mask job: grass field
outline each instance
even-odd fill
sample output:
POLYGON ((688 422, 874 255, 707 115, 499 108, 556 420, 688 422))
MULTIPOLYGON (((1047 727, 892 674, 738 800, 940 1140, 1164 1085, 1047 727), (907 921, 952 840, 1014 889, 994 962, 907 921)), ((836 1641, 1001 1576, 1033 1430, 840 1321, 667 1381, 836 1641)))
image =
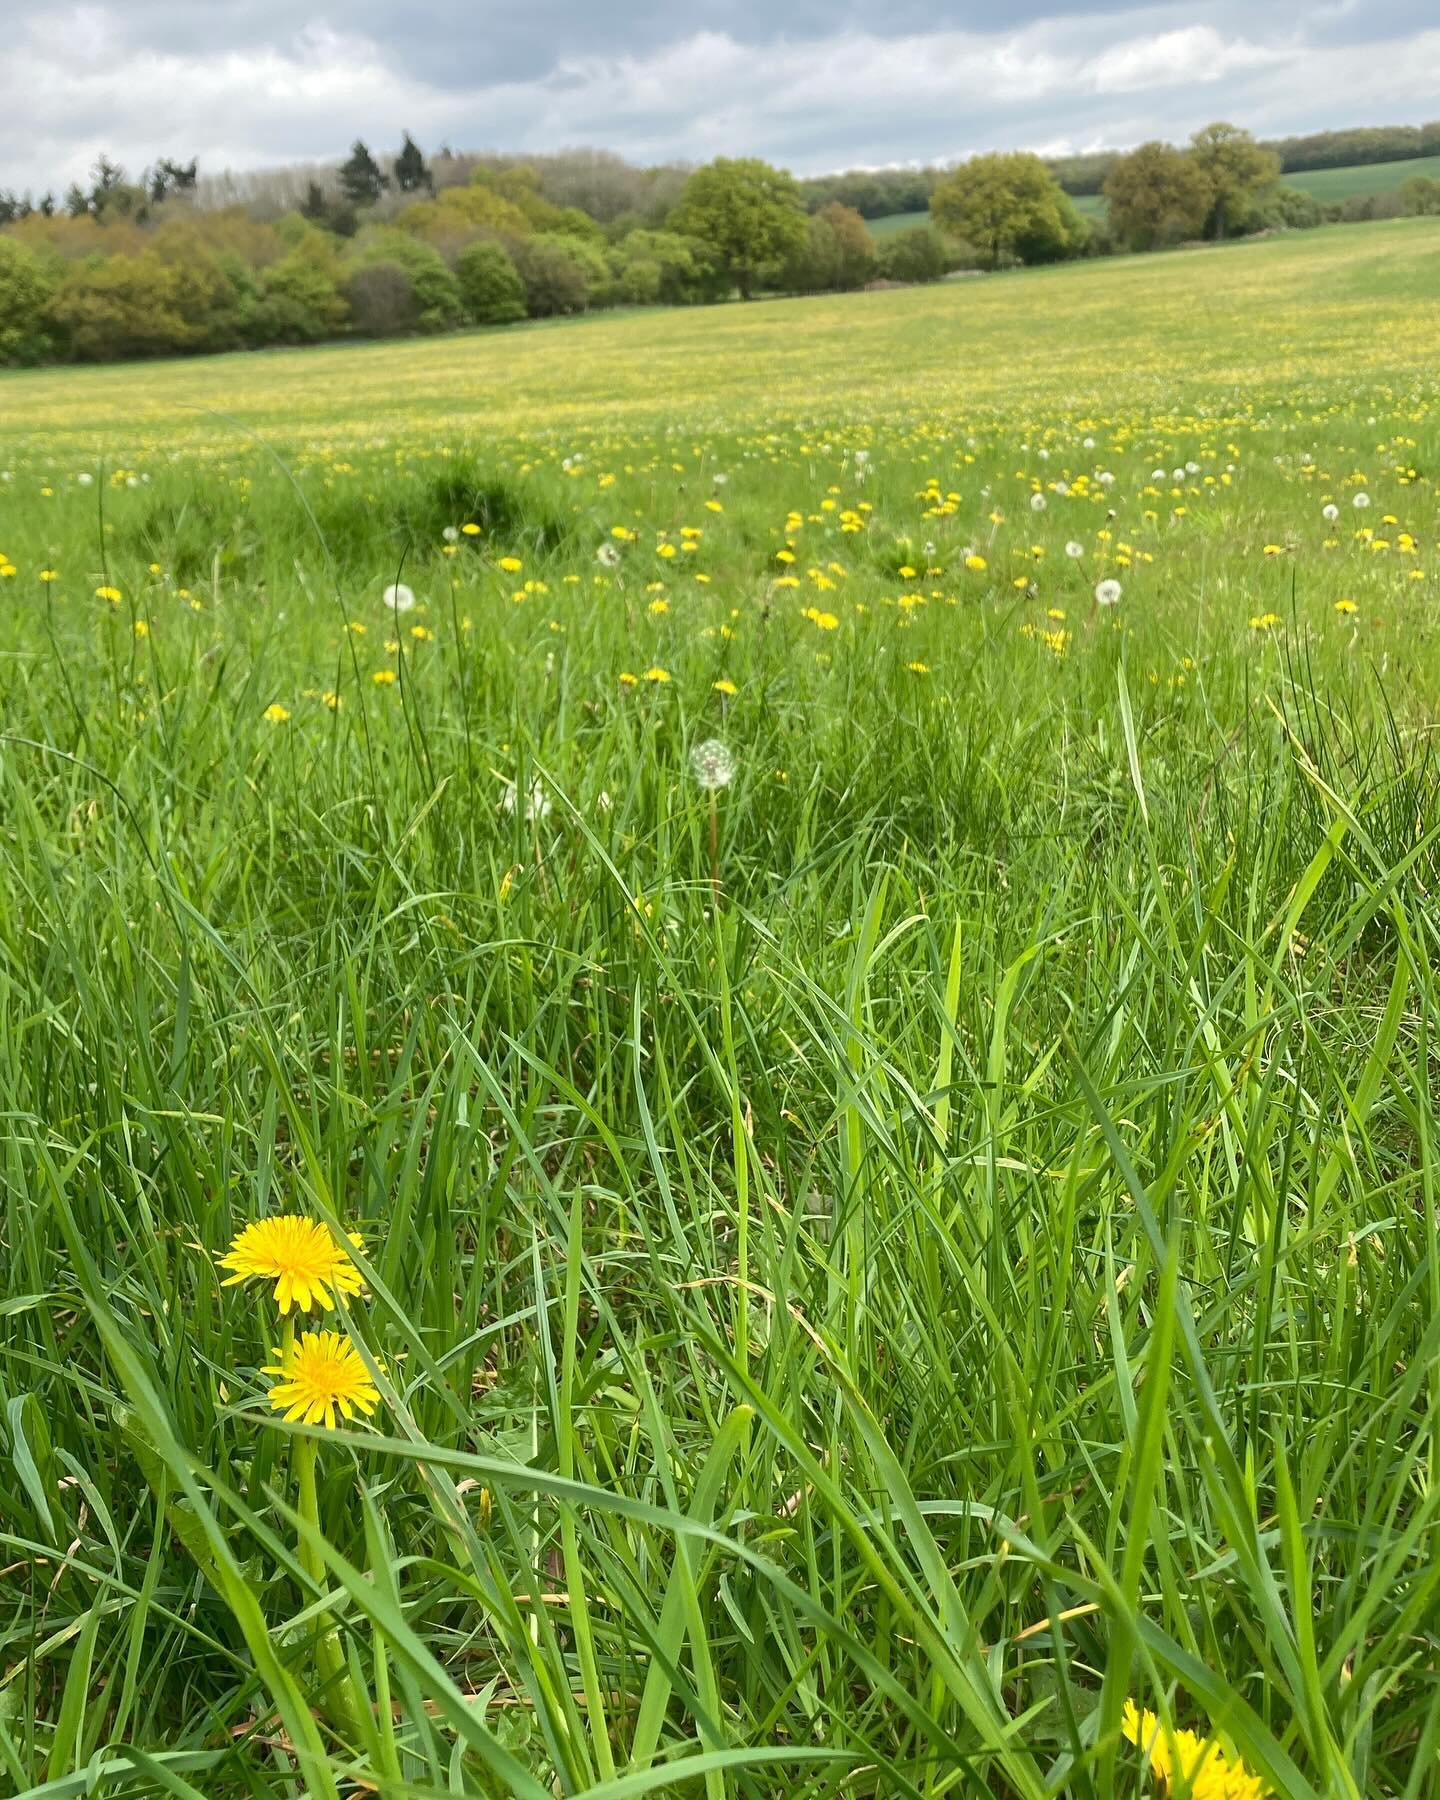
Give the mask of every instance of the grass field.
POLYGON ((0 1154, 0 1787, 17 1794, 643 1796, 1430 1796, 1440 1785, 1440 1265, 1436 1244, 1440 470, 1440 221, 1407 221, 900 292, 604 319, 446 340, 0 377, 0 1154), (280 1214, 314 1225, 283 1242, 221 1267, 237 1233, 280 1214), (267 1268, 311 1287, 282 1318, 267 1268))
MULTIPOLYGON (((1323 204, 1334 204, 1353 198, 1392 193, 1414 176, 1440 178, 1440 155, 1376 164, 1285 174, 1284 183, 1311 194, 1323 204)), ((928 211, 888 216, 868 221, 872 235, 881 240, 901 230, 930 222, 928 211)), ((1085 217, 1101 217, 1107 209, 1102 195, 1072 196, 1076 208, 1085 217)))

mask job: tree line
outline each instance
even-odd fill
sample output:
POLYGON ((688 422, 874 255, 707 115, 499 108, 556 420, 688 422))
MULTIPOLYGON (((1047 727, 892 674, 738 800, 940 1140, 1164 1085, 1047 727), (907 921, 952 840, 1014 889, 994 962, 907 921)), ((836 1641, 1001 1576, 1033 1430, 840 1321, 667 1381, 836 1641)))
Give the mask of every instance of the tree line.
MULTIPOLYGON (((445 146, 428 156, 407 132, 397 152, 378 158, 361 139, 335 168, 294 168, 207 179, 194 161, 157 160, 135 179, 102 155, 88 182, 37 202, 0 192, 0 362, 97 361, 496 326, 610 306, 673 305, 937 280, 955 271, 1002 268, 1322 222, 1326 209, 1281 181, 1282 153, 1230 125, 1204 129, 1183 148, 1156 142, 1107 161, 1105 218, 1084 218, 1052 164, 1025 152, 979 156, 945 171, 855 172, 803 182, 757 158, 719 159, 702 167, 638 167, 604 151, 568 152, 528 159, 460 154, 445 146), (930 219, 878 240, 866 222, 899 206, 930 219)), ((1408 211, 1440 212, 1440 184, 1417 174, 1394 202, 1408 211)))

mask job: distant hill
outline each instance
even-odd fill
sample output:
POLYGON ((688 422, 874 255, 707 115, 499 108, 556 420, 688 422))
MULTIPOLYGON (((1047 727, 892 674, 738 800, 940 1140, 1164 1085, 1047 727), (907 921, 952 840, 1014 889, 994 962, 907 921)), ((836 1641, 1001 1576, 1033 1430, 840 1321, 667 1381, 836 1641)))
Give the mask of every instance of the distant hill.
MULTIPOLYGON (((1348 200, 1371 197, 1396 192, 1405 181, 1417 175, 1440 179, 1440 154, 1427 157, 1287 173, 1280 178, 1284 184, 1310 194, 1323 205, 1339 204, 1348 200)), ((928 211, 908 211, 867 220, 872 235, 881 240, 907 228, 929 222, 928 211)), ((1095 218, 1103 216, 1106 204, 1101 194, 1071 195, 1075 207, 1083 216, 1095 218)))

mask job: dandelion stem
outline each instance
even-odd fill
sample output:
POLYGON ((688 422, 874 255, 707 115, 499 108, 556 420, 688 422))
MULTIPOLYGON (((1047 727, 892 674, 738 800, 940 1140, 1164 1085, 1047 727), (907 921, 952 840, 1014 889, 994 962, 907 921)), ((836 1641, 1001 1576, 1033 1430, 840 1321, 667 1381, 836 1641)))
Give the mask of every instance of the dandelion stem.
POLYGON ((718 803, 716 790, 712 789, 709 793, 709 843, 712 895, 717 905, 720 898, 720 882, 718 852, 718 803))
MULTIPOLYGON (((359 1735, 361 1712, 335 1627, 327 1622, 319 1623, 314 1648, 316 1670, 322 1690, 321 1706, 338 1730, 350 1736, 359 1735)), ((314 1438, 302 1437, 294 1442, 293 1461, 297 1492, 297 1509, 303 1523, 318 1536, 320 1529, 316 1475, 318 1444, 314 1438)), ((323 1556, 309 1534, 302 1529, 297 1538, 297 1552, 302 1568, 321 1593, 329 1586, 323 1556)))

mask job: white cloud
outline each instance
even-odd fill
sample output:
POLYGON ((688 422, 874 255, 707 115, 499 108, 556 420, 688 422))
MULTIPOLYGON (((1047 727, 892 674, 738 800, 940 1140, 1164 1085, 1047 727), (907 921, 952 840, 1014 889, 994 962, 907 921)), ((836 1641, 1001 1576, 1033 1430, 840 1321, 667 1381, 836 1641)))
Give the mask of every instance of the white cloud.
MULTIPOLYGON (((377 147, 395 144, 406 127, 428 144, 539 150, 587 141, 647 159, 748 152, 773 156, 802 171, 861 163, 950 158, 988 147, 1121 144, 1152 135, 1180 136, 1219 113, 1263 131, 1423 116, 1440 84, 1440 30, 1421 30, 1359 55, 1353 47, 1317 42, 1304 14, 1255 8, 1251 20, 1226 0, 1178 12, 1171 6, 1053 17, 1004 31, 944 29, 886 35, 841 28, 827 37, 750 42, 723 31, 702 29, 642 51, 558 57, 548 72, 528 80, 490 80, 481 56, 468 86, 460 50, 443 86, 407 70, 396 53, 369 35, 302 24, 288 38, 248 48, 174 49, 136 45, 136 13, 97 3, 31 15, 21 26, 6 61, 0 123, 0 186, 41 189, 82 176, 102 148, 135 170, 158 155, 199 156, 207 172, 337 157, 358 132, 377 147)), ((1349 18, 1349 0, 1328 13, 1349 18)))

